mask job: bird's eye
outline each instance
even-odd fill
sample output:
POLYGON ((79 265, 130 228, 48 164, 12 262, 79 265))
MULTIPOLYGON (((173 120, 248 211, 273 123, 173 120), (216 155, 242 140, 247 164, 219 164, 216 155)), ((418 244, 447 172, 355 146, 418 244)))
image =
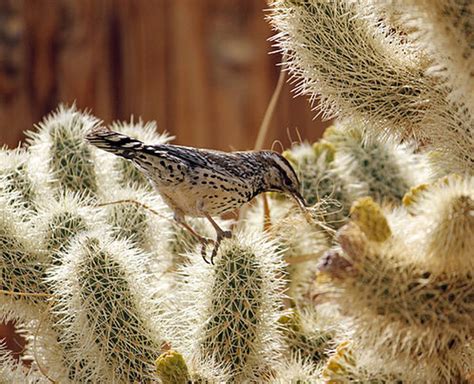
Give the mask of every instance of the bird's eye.
POLYGON ((292 183, 291 179, 290 179, 287 177, 285 177, 284 181, 285 185, 289 186, 293 184, 292 183))

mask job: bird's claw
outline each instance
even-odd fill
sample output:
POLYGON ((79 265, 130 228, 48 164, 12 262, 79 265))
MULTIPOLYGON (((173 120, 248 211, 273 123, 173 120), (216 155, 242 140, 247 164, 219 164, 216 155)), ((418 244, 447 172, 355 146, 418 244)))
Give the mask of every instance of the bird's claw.
POLYGON ((202 239, 201 244, 202 242, 201 254, 205 262, 208 264, 214 265, 214 259, 218 252, 221 241, 225 238, 231 238, 232 236, 232 232, 230 231, 223 231, 219 233, 218 234, 216 241, 210 239, 204 238, 202 239), (207 259, 206 249, 208 244, 214 244, 214 246, 211 254, 210 263, 207 259))
POLYGON ((216 244, 216 242, 214 240, 206 238, 204 238, 200 240, 202 245, 201 250, 201 254, 204 261, 208 264, 213 264, 213 259, 214 249, 211 257, 211 262, 208 261, 206 256, 206 249, 209 244, 216 244))
POLYGON ((214 264, 214 259, 217 254, 220 243, 221 242, 216 242, 211 254, 211 257, 210 262, 213 266, 214 264))

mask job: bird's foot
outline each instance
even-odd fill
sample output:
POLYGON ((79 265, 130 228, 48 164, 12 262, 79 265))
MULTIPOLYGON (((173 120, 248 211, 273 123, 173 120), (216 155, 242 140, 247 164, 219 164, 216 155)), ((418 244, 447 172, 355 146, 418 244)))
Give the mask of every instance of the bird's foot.
POLYGON ((211 256, 211 264, 215 265, 214 264, 214 259, 217 254, 221 241, 226 238, 231 238, 232 236, 232 232, 230 231, 220 231, 217 233, 217 237, 211 256))
POLYGON ((231 238, 232 236, 232 232, 230 231, 220 231, 222 232, 218 232, 216 241, 206 238, 203 237, 201 240, 202 247, 201 248, 201 254, 203 258, 204 261, 208 264, 214 265, 214 259, 216 256, 218 252, 221 241, 226 238, 231 238), (209 260, 208 262, 206 249, 209 244, 213 244, 214 246, 211 253, 210 262, 209 260))
POLYGON ((221 241, 217 241, 215 244, 211 254, 210 262, 213 266, 214 264, 214 259, 217 254, 219 248, 220 242, 221 241))
MULTIPOLYGON (((202 247, 201 248, 201 254, 204 261, 208 264, 213 264, 213 260, 214 250, 213 251, 211 257, 211 261, 210 263, 207 259, 206 249, 209 244, 216 244, 217 244, 214 240, 202 237, 200 240, 201 242, 202 247)), ((214 247, 215 250, 216 245, 214 247)))

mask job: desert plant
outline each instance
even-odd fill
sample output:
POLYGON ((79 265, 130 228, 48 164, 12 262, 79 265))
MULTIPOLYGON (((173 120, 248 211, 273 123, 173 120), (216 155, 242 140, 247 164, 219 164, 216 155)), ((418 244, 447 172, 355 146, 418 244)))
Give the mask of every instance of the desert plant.
POLYGON ((192 263, 181 270, 182 279, 179 285, 177 295, 179 306, 167 321, 167 328, 171 330, 170 338, 175 347, 179 351, 189 360, 197 359, 211 364, 218 373, 218 381, 240 382, 249 381, 265 381, 271 378, 280 347, 279 341, 281 337, 278 330, 277 321, 281 312, 283 295, 282 262, 281 257, 274 244, 259 237, 238 233, 237 238, 223 242, 220 249, 213 269, 201 262, 198 251, 191 259, 192 263))
POLYGON ((68 254, 64 255, 63 264, 51 270, 49 279, 56 297, 60 297, 52 310, 59 315, 65 314, 62 324, 63 330, 61 342, 76 346, 75 359, 67 363, 71 364, 84 359, 96 366, 89 379, 98 382, 104 381, 131 382, 139 380, 143 382, 152 382, 155 361, 160 353, 161 343, 157 329, 149 323, 153 317, 149 313, 153 307, 147 301, 143 279, 145 255, 134 249, 125 241, 108 239, 106 233, 85 233, 77 240, 68 254))
POLYGON ((23 149, 19 148, 14 150, 0 150, 0 163, 2 167, 0 171, 0 190, 3 196, 8 197, 12 197, 12 203, 21 204, 25 209, 23 213, 29 216, 36 210, 35 202, 37 191, 37 187, 31 173, 28 169, 28 162, 29 153, 23 149))
MULTIPOLYGON (((451 88, 429 71, 436 59, 448 57, 448 63, 472 63, 472 26, 469 17, 472 13, 472 7, 466 6, 450 7, 439 2, 432 14, 441 13, 444 25, 449 24, 450 37, 454 35, 463 44, 451 44, 449 52, 456 51, 452 56, 446 55, 444 32, 431 39, 426 33, 423 38, 440 42, 435 49, 438 55, 432 58, 416 44, 399 34, 391 32, 383 16, 384 2, 373 2, 371 7, 364 2, 313 0, 277 0, 272 3, 271 21, 279 33, 275 37, 277 45, 285 55, 289 71, 298 82, 297 91, 314 99, 318 95, 318 107, 326 118, 335 116, 354 122, 362 122, 367 128, 367 134, 378 136, 389 135, 396 137, 422 137, 438 155, 432 158, 442 171, 472 172, 473 156, 472 129, 474 118, 469 109, 472 104, 469 85, 454 89, 460 92, 466 91, 465 97, 451 97, 451 88), (450 24, 456 18, 467 21, 462 26, 450 24)), ((423 18, 424 25, 416 28, 421 30, 441 28, 435 16, 427 23, 423 18)), ((473 78, 468 68, 462 64, 467 78, 473 78)), ((392 2, 397 11, 401 11, 400 2, 392 2)), ((462 78, 448 66, 453 77, 462 78)))
POLYGON ((42 375, 30 368, 24 367, 22 363, 16 360, 12 355, 4 346, 0 346, 0 382, 6 384, 15 384, 19 383, 32 384, 44 384, 49 383, 48 379, 42 375))
POLYGON ((339 231, 337 238, 340 248, 329 252, 320 269, 331 276, 333 285, 337 288, 337 302, 343 313, 350 317, 356 354, 364 357, 364 362, 370 362, 369 355, 378 356, 386 373, 410 380, 422 380, 446 382, 459 382, 466 380, 472 361, 472 319, 474 308, 472 300, 474 271, 470 251, 474 222, 472 218, 473 206, 473 177, 463 180, 454 180, 427 189, 426 194, 417 204, 417 212, 414 216, 404 212, 399 212, 387 218, 374 202, 368 199, 359 200, 353 207, 353 220, 339 231), (406 368, 414 365, 418 367, 407 372, 406 368), (425 228, 421 233, 414 228, 425 228))
POLYGON ((29 132, 29 151, 32 157, 31 162, 35 164, 38 172, 42 177, 43 183, 57 192, 66 191, 84 193, 90 196, 95 196, 98 192, 98 178, 94 161, 94 152, 84 140, 85 133, 100 123, 98 119, 88 114, 80 112, 74 107, 68 108, 61 105, 58 110, 46 118, 39 125, 39 131, 29 132))
MULTIPOLYGON (((234 234, 222 241, 213 266, 203 262, 199 241, 173 221, 173 213, 133 164, 88 145, 84 136, 103 122, 75 107, 62 106, 38 125, 24 148, 0 151, 0 301, 2 319, 14 318, 28 342, 22 357, 32 364, 26 369, 1 351, 0 382, 119 383, 285 383, 290 382, 369 383, 468 382, 473 375, 474 261, 474 211, 472 81, 472 5, 462 1, 428 1, 356 2, 345 0, 276 0, 271 3, 270 20, 278 31, 275 42, 285 54, 287 68, 298 82, 298 91, 320 100, 322 115, 340 118, 315 144, 299 143, 284 153, 301 179, 301 193, 310 205, 304 214, 294 203, 274 194, 241 211, 238 219, 217 221, 234 234)), ((168 143, 171 137, 156 132, 156 124, 132 121, 112 123, 112 128, 151 143, 168 143)), ((189 223, 205 236, 215 236, 215 230, 205 221, 190 218, 189 223)))

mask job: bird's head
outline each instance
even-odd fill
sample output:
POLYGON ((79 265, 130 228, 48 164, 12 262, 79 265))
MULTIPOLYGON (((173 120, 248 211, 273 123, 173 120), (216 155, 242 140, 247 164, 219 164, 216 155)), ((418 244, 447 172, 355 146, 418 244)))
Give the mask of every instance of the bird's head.
POLYGON ((280 192, 291 195, 296 201, 304 212, 307 205, 300 191, 300 183, 296 174, 290 163, 279 153, 272 151, 262 151, 262 160, 266 163, 267 167, 265 168, 264 181, 266 191, 273 191, 280 192))

